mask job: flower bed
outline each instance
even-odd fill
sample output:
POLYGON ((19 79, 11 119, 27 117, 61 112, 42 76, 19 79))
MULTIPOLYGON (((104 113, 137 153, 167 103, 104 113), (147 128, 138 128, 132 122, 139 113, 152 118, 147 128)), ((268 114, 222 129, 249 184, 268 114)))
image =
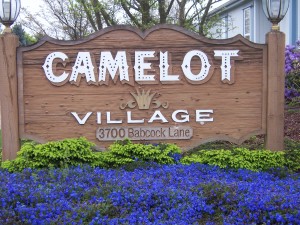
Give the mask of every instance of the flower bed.
POLYGON ((108 169, 92 168, 88 166, 60 169, 51 169, 35 170, 27 169, 20 173, 9 173, 4 170, 0 170, 0 224, 117 224, 263 224, 300 224, 300 175, 288 175, 283 178, 279 178, 280 173, 254 172, 247 170, 223 170, 219 168, 200 164, 184 165, 160 165, 148 163, 146 168, 141 167, 132 171, 127 171, 123 169, 108 169))

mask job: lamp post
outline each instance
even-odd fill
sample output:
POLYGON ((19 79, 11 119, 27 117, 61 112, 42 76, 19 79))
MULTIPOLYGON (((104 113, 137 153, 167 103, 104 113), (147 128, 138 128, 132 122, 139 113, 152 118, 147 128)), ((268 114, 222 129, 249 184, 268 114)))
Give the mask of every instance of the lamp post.
POLYGON ((273 25, 272 26, 272 30, 279 30, 279 22, 283 19, 287 12, 289 7, 290 0, 262 0, 263 11, 268 19, 273 25))
POLYGON ((20 11, 21 3, 20 5, 20 0, 0 0, 0 21, 5 27, 4 33, 9 33, 11 32, 11 28, 10 27, 14 22, 18 16, 20 11))
POLYGON ((19 13, 20 9, 20 0, 0 0, 0 22, 3 23, 6 27, 4 31, 0 36, 0 92, 1 114, 2 145, 2 161, 15 159, 20 147, 19 131, 18 108, 18 93, 17 89, 18 85, 17 72, 17 56, 16 51, 19 44, 19 38, 11 32, 10 26, 13 24, 19 13))
POLYGON ((289 7, 289 0, 262 0, 263 9, 269 21, 272 22, 272 26, 271 31, 267 33, 266 38, 268 49, 267 79, 268 83, 267 98, 268 103, 267 106, 267 117, 266 138, 265 147, 270 150, 277 151, 284 150, 284 109, 285 101, 284 97, 285 83, 285 34, 279 31, 279 27, 278 23, 283 19, 289 7))

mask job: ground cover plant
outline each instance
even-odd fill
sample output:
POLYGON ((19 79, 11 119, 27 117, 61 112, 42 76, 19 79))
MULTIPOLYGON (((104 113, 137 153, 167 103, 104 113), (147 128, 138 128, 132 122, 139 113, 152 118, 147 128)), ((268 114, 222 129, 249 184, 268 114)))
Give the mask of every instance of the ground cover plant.
POLYGON ((152 167, 144 168, 138 168, 133 171, 127 171, 123 169, 104 169, 85 166, 68 168, 35 170, 27 169, 20 173, 11 173, 1 168, 0 173, 0 224, 264 224, 300 224, 300 176, 288 174, 285 178, 280 178, 272 173, 243 170, 233 171, 211 166, 198 164, 184 165, 180 164, 168 165, 160 165, 152 163, 152 167))

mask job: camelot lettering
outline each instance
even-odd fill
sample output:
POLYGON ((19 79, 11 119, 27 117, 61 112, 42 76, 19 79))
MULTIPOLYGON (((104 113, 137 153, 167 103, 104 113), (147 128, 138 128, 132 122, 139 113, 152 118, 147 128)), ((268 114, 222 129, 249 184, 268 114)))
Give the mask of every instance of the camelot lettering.
MULTIPOLYGON (((93 62, 93 57, 90 52, 78 52, 76 60, 73 65, 71 74, 64 71, 62 74, 54 74, 53 70, 59 62, 67 69, 68 56, 62 52, 54 52, 48 55, 43 66, 44 71, 47 78, 54 86, 61 86, 68 82, 79 86, 80 81, 82 77, 85 77, 87 83, 95 85, 108 85, 109 77, 116 83, 118 75, 121 82, 124 84, 134 85, 134 81, 140 84, 154 84, 158 82, 154 73, 148 72, 153 70, 152 65, 149 61, 155 59, 156 51, 135 51, 135 63, 134 67, 131 67, 132 62, 128 61, 128 53, 125 51, 118 51, 113 59, 111 51, 103 51, 100 55, 100 61, 98 71, 98 78, 96 78, 95 71, 96 66, 93 62), (132 73, 134 68, 134 76, 132 73)), ((181 67, 184 76, 189 83, 194 84, 200 84, 204 83, 209 79, 213 72, 214 68, 211 64, 207 54, 199 50, 190 50, 183 58, 181 67), (199 59, 198 63, 201 67, 200 72, 196 74, 192 72, 191 67, 192 59, 195 57, 199 59)), ((234 73, 231 69, 235 59, 240 58, 238 54, 239 50, 214 50, 214 56, 216 60, 221 60, 221 80, 225 83, 232 83, 234 79, 234 73)), ((164 52, 159 51, 159 81, 164 84, 170 82, 180 82, 179 74, 169 74, 169 57, 170 53, 168 51, 164 52)))

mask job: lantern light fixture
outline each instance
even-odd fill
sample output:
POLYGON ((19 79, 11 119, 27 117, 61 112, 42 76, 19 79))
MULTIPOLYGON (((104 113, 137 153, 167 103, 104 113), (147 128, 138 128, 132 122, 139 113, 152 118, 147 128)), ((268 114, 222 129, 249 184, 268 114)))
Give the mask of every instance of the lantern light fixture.
POLYGON ((0 0, 0 21, 5 27, 4 33, 9 33, 11 32, 11 28, 10 27, 14 22, 17 18, 19 14, 21 6, 20 0, 0 0))
POLYGON ((289 7, 290 0, 262 0, 263 11, 268 19, 272 24, 272 30, 275 31, 279 31, 279 22, 283 19, 287 12, 289 7))

